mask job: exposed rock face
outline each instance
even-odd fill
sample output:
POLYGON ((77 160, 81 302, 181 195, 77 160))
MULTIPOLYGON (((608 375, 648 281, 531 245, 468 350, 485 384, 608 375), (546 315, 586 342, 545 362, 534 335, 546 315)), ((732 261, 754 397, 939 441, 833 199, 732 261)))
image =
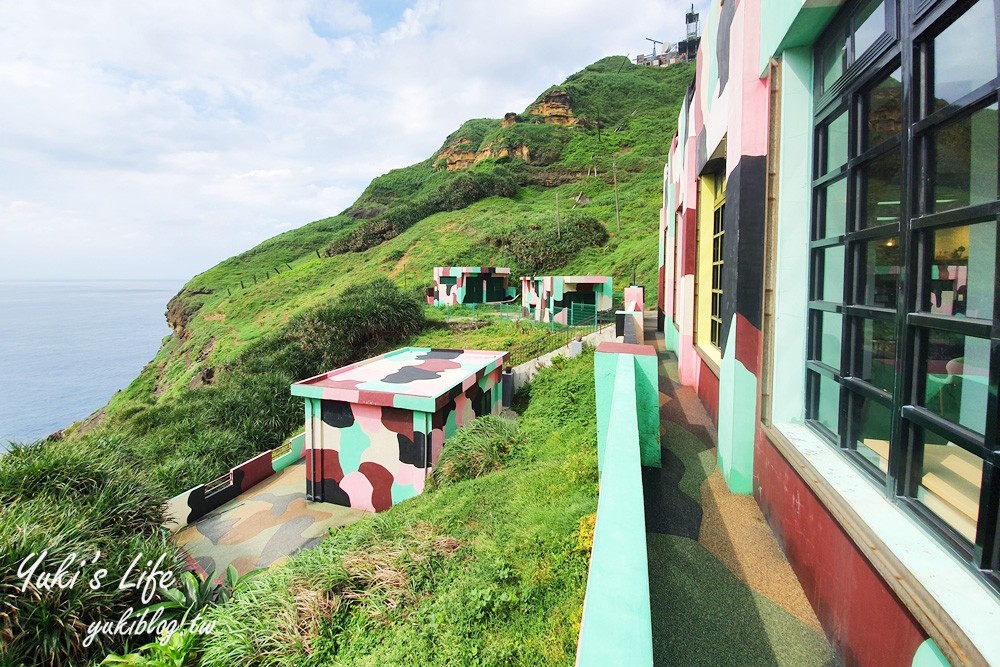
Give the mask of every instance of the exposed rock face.
POLYGON ((193 296, 212 294, 213 290, 206 288, 195 288, 193 289, 183 289, 168 302, 165 315, 168 324, 179 337, 186 338, 188 334, 187 326, 194 314, 200 309, 202 304, 192 300, 193 296))
POLYGON ((513 112, 509 112, 504 115, 502 122, 502 127, 508 127, 513 125, 518 122, 517 114, 513 112))
POLYGON ((505 146, 498 147, 491 143, 484 146, 475 159, 477 163, 489 158, 502 159, 502 158, 519 157, 526 163, 531 163, 531 158, 530 151, 527 145, 521 144, 517 145, 512 148, 505 146))
POLYGON ((521 144, 511 147, 495 144, 491 142, 487 143, 477 150, 467 139, 460 138, 447 146, 439 153, 434 165, 439 168, 443 166, 448 171, 454 171, 466 169, 486 159, 499 159, 517 157, 530 164, 531 156, 528 146, 521 144))
POLYGON ((569 95, 565 90, 555 88, 547 93, 542 99, 529 108, 528 113, 532 115, 543 117, 544 122, 568 126, 576 125, 578 121, 573 112, 569 95))
POLYGON ((439 153, 435 163, 436 167, 444 166, 447 171, 454 171, 468 168, 474 165, 477 161, 477 156, 476 147, 467 139, 463 137, 459 137, 448 145, 439 153))

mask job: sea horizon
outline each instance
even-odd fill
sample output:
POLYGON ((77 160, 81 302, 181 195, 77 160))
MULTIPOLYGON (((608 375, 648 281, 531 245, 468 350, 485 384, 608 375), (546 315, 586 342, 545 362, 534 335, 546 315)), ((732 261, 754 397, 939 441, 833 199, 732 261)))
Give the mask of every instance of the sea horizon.
POLYGON ((8 442, 32 443, 81 421, 104 406, 118 390, 125 389, 152 359, 170 330, 164 317, 168 300, 187 282, 182 279, 135 278, 0 278, 0 451, 6 451, 8 442))

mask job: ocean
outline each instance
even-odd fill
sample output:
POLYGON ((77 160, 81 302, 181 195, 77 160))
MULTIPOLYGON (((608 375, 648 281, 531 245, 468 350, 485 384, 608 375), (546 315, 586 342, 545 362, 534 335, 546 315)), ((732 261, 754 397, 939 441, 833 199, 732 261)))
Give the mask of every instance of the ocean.
POLYGON ((0 281, 0 451, 6 450, 8 441, 32 442, 79 421, 105 405, 115 392, 126 387, 155 355, 163 337, 171 333, 164 316, 167 302, 184 285, 182 280, 133 280, 121 281, 0 281))

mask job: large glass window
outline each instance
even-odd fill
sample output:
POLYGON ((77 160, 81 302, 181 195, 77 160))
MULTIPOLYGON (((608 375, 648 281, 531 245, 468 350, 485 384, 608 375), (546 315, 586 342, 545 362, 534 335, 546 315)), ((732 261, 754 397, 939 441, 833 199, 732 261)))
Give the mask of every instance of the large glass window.
POLYGON ((712 263, 710 330, 710 341, 717 347, 721 347, 722 315, 723 244, 725 209, 725 187, 723 178, 715 179, 719 185, 716 194, 716 205, 713 214, 712 263))
POLYGON ((931 6, 920 0, 856 0, 847 4, 817 44, 814 53, 817 77, 807 376, 807 422, 885 489, 886 493, 933 526, 947 543, 1000 586, 1000 438, 997 401, 1000 370, 1000 314, 997 307, 998 251, 997 226, 1000 213, 1000 74, 996 52, 998 0, 943 0, 931 6), (898 19, 913 27, 900 39, 895 28, 898 19), (903 104, 907 87, 914 105, 903 104))
POLYGON ((724 161, 722 152, 712 163, 712 167, 699 178, 698 228, 696 238, 695 325, 695 344, 705 357, 713 362, 716 368, 721 364, 721 350, 723 346, 723 302, 725 271, 724 259, 725 243, 726 179, 724 171, 724 161))

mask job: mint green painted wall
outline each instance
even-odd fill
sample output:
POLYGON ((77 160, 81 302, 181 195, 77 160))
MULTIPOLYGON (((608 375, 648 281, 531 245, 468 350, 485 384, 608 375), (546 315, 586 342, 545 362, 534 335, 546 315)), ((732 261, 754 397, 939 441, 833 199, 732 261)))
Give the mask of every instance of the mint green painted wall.
POLYGON ((673 322, 672 318, 668 317, 665 321, 664 330, 664 337, 665 349, 672 352, 677 352, 678 342, 678 332, 673 322))
MULTIPOLYGON (((287 453, 272 460, 272 471, 277 472, 296 462, 302 457, 305 441, 305 433, 301 433, 290 439, 290 451, 287 453)), ((306 419, 309 420, 310 416, 310 408, 306 407, 306 419)), ((311 399, 306 400, 307 404, 311 399)))
POLYGON ((808 266, 809 226, 811 203, 808 167, 811 163, 812 107, 812 58, 810 46, 785 50, 781 63, 781 125, 779 166, 777 228, 777 256, 775 262, 775 303, 773 353, 773 393, 781 399, 772 401, 772 422, 801 422, 804 418, 804 403, 808 266))
POLYGON ((912 663, 912 667, 950 667, 950 664, 937 645, 932 639, 928 638, 919 646, 914 656, 912 663))
POLYGON ((827 0, 822 4, 805 0, 781 0, 761 2, 760 15, 760 28, 761 42, 759 66, 759 72, 762 77, 766 75, 770 57, 779 55, 787 49, 812 44, 839 9, 844 0, 827 0), (807 7, 808 3, 814 6, 807 7))
MULTIPOLYGON (((361 422, 356 419, 350 427, 341 427, 337 429, 340 438, 338 455, 342 471, 346 475, 359 469, 361 463, 362 453, 372 445, 371 437, 361 428, 361 422)), ((326 424, 324 428, 332 428, 326 424)))
MULTIPOLYGON (((660 430, 658 376, 658 357, 654 355, 632 355, 634 366, 634 393, 637 412, 640 443, 640 455, 642 466, 661 467, 660 430)), ((620 386, 618 391, 628 392, 628 386, 620 386)))
POLYGON ((390 488, 392 503, 394 505, 419 495, 419 493, 413 485, 403 485, 393 482, 390 488))
MULTIPOLYGON (((609 406, 608 428, 615 437, 608 439, 600 481, 600 495, 576 663, 580 667, 605 667, 609 665, 651 666, 653 661, 651 620, 643 495, 640 465, 638 419, 637 407, 632 392, 619 391, 609 406)), ((634 382, 636 372, 632 354, 604 354, 605 364, 614 359, 610 373, 624 383, 634 382)), ((601 376, 595 373, 596 387, 601 387, 601 376)))
POLYGON ((718 65, 716 48, 707 48, 717 43, 716 38, 720 13, 720 4, 717 0, 713 0, 704 16, 703 31, 698 52, 698 68, 702 67, 702 60, 704 60, 704 66, 702 82, 703 86, 707 86, 705 91, 696 90, 695 95, 702 94, 702 99, 709 102, 703 109, 707 117, 711 107, 711 102, 715 96, 718 83, 718 65))
POLYGON ((757 378, 735 358, 736 342, 736 326, 731 324, 720 369, 719 397, 718 438, 717 456, 719 467, 730 491, 736 494, 752 494, 754 442, 756 427, 756 404, 758 395, 757 378))
POLYGON ((608 353, 596 352, 594 356, 598 443, 598 467, 600 472, 603 468, 606 443, 610 419, 612 400, 614 395, 615 377, 615 371, 617 364, 617 355, 608 353))
POLYGON ((595 356, 595 382, 597 413, 598 449, 598 469, 602 470, 605 463, 607 443, 618 436, 612 406, 615 401, 626 401, 634 405, 637 417, 635 427, 638 431, 642 465, 661 467, 658 374, 658 359, 656 355, 636 355, 619 353, 597 352, 595 356), (629 360, 630 366, 621 362, 623 358, 629 360), (623 376, 623 368, 627 371, 623 376))

